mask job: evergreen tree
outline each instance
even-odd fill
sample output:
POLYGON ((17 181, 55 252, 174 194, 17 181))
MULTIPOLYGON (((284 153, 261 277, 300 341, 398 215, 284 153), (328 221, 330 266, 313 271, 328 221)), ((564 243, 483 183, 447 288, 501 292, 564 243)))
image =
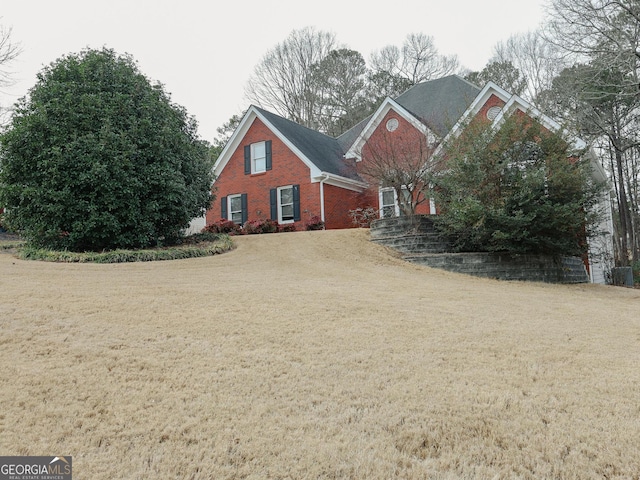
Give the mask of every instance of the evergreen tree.
POLYGON ((197 137, 197 124, 182 107, 173 104, 161 85, 154 85, 140 72, 131 57, 117 55, 113 50, 103 49, 67 55, 47 66, 39 73, 37 82, 26 97, 20 100, 8 128, 0 135, 0 205, 6 206, 6 221, 32 244, 49 248, 79 251, 142 247, 177 240, 192 218, 201 215, 210 204, 212 176, 207 145, 197 137))
POLYGON ((473 121, 461 136, 446 146, 446 168, 434 180, 442 214, 438 218, 438 228, 453 239, 459 251, 486 251, 562 255, 579 255, 584 253, 586 235, 591 233, 592 226, 596 225, 597 213, 594 209, 603 187, 592 182, 588 161, 580 158, 581 152, 572 152, 570 143, 560 135, 550 132, 529 117, 513 114, 496 132, 487 122, 473 121))

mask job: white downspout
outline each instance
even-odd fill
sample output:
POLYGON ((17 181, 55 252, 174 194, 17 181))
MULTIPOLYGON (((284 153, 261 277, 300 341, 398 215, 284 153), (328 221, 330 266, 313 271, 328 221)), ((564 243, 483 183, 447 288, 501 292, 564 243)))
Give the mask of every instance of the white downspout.
POLYGON ((325 212, 324 191, 324 183, 328 178, 328 174, 324 173, 323 172, 323 176, 320 182, 320 192, 321 214, 321 218, 322 222, 325 222, 325 212))

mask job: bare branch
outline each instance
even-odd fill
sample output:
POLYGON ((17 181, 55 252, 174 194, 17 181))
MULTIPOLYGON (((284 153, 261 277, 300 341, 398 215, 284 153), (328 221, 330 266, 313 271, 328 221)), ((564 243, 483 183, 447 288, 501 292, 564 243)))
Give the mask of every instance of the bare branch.
POLYGON ((13 81, 12 77, 14 72, 9 67, 12 62, 19 56, 22 51, 20 44, 12 42, 11 37, 12 29, 0 25, 0 87, 12 85, 13 81))

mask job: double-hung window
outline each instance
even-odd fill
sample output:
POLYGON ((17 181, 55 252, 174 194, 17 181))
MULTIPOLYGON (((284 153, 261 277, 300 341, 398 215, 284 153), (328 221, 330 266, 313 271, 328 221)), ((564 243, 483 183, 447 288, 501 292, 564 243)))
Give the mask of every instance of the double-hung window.
POLYGON ((271 219, 279 222, 277 223, 291 223, 300 220, 300 202, 299 185, 289 185, 271 189, 271 219))
POLYGON ((232 195, 228 197, 229 213, 229 220, 230 220, 237 224, 242 225, 243 221, 242 202, 241 195, 232 195))
POLYGON ((230 220, 239 225, 243 225, 247 220, 248 213, 247 194, 233 194, 221 198, 221 218, 230 220))
POLYGON ((384 188, 379 190, 380 218, 387 218, 392 217, 399 216, 399 207, 397 203, 397 196, 394 188, 384 188))
POLYGON ((271 146, 272 142, 269 140, 251 144, 244 147, 244 174, 256 174, 265 172, 271 169, 272 163, 271 146))
POLYGON ((260 142, 251 145, 252 173, 260 173, 266 171, 266 155, 265 142, 260 142))
POLYGON ((279 222, 281 223, 292 222, 294 219, 294 211, 293 190, 293 186, 289 186, 287 187, 282 187, 278 188, 278 200, 279 222))
MULTIPOLYGON (((384 188, 380 188, 379 195, 380 217, 385 218, 394 217, 403 215, 395 188, 391 187, 386 187, 384 188)), ((403 186, 402 188, 403 202, 410 202, 409 194, 409 190, 403 186)))

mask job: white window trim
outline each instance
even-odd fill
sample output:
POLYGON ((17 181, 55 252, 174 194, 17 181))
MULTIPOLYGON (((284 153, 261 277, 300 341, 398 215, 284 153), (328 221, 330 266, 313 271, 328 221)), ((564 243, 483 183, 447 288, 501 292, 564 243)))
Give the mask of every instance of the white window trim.
POLYGON ((251 173, 253 174, 262 173, 266 172, 266 161, 267 157, 266 150, 266 141, 261 141, 263 142, 258 142, 251 144, 251 173), (257 145, 263 145, 264 157, 256 157, 255 150, 257 145), (258 158, 263 159, 264 163, 264 169, 257 170, 256 165, 256 161, 258 158))
POLYGON ((242 195, 240 194, 235 194, 233 195, 228 195, 227 198, 227 213, 228 219, 240 225, 242 222, 242 220, 239 222, 235 222, 233 219, 233 213, 239 213, 241 218, 242 219, 242 195), (240 199, 240 210, 233 211, 231 207, 232 203, 232 199, 233 199, 236 198, 240 199))
MULTIPOLYGON (((289 185, 287 186, 282 186, 277 188, 277 201, 278 219, 278 223, 283 224, 294 223, 295 221, 293 218, 289 220, 283 220, 282 209, 283 205, 281 201, 281 190, 291 189, 292 199, 291 206, 293 211, 294 206, 293 195, 293 185, 289 185)), ((289 205, 288 203, 284 206, 289 205)))
POLYGON ((392 205, 387 205, 383 204, 383 193, 385 192, 392 191, 394 198, 394 216, 400 216, 400 210, 398 201, 397 197, 397 193, 393 187, 383 187, 379 189, 379 212, 380 218, 391 218, 384 216, 384 211, 385 207, 389 207, 392 205))
MULTIPOLYGON (((391 187, 381 187, 379 190, 379 208, 380 218, 389 218, 383 216, 385 205, 383 205, 383 192, 393 191, 394 201, 394 216, 398 217, 402 215, 399 204, 397 192, 395 188, 391 187)), ((405 196, 408 196, 409 192, 409 187, 402 185, 402 191, 405 196)))

